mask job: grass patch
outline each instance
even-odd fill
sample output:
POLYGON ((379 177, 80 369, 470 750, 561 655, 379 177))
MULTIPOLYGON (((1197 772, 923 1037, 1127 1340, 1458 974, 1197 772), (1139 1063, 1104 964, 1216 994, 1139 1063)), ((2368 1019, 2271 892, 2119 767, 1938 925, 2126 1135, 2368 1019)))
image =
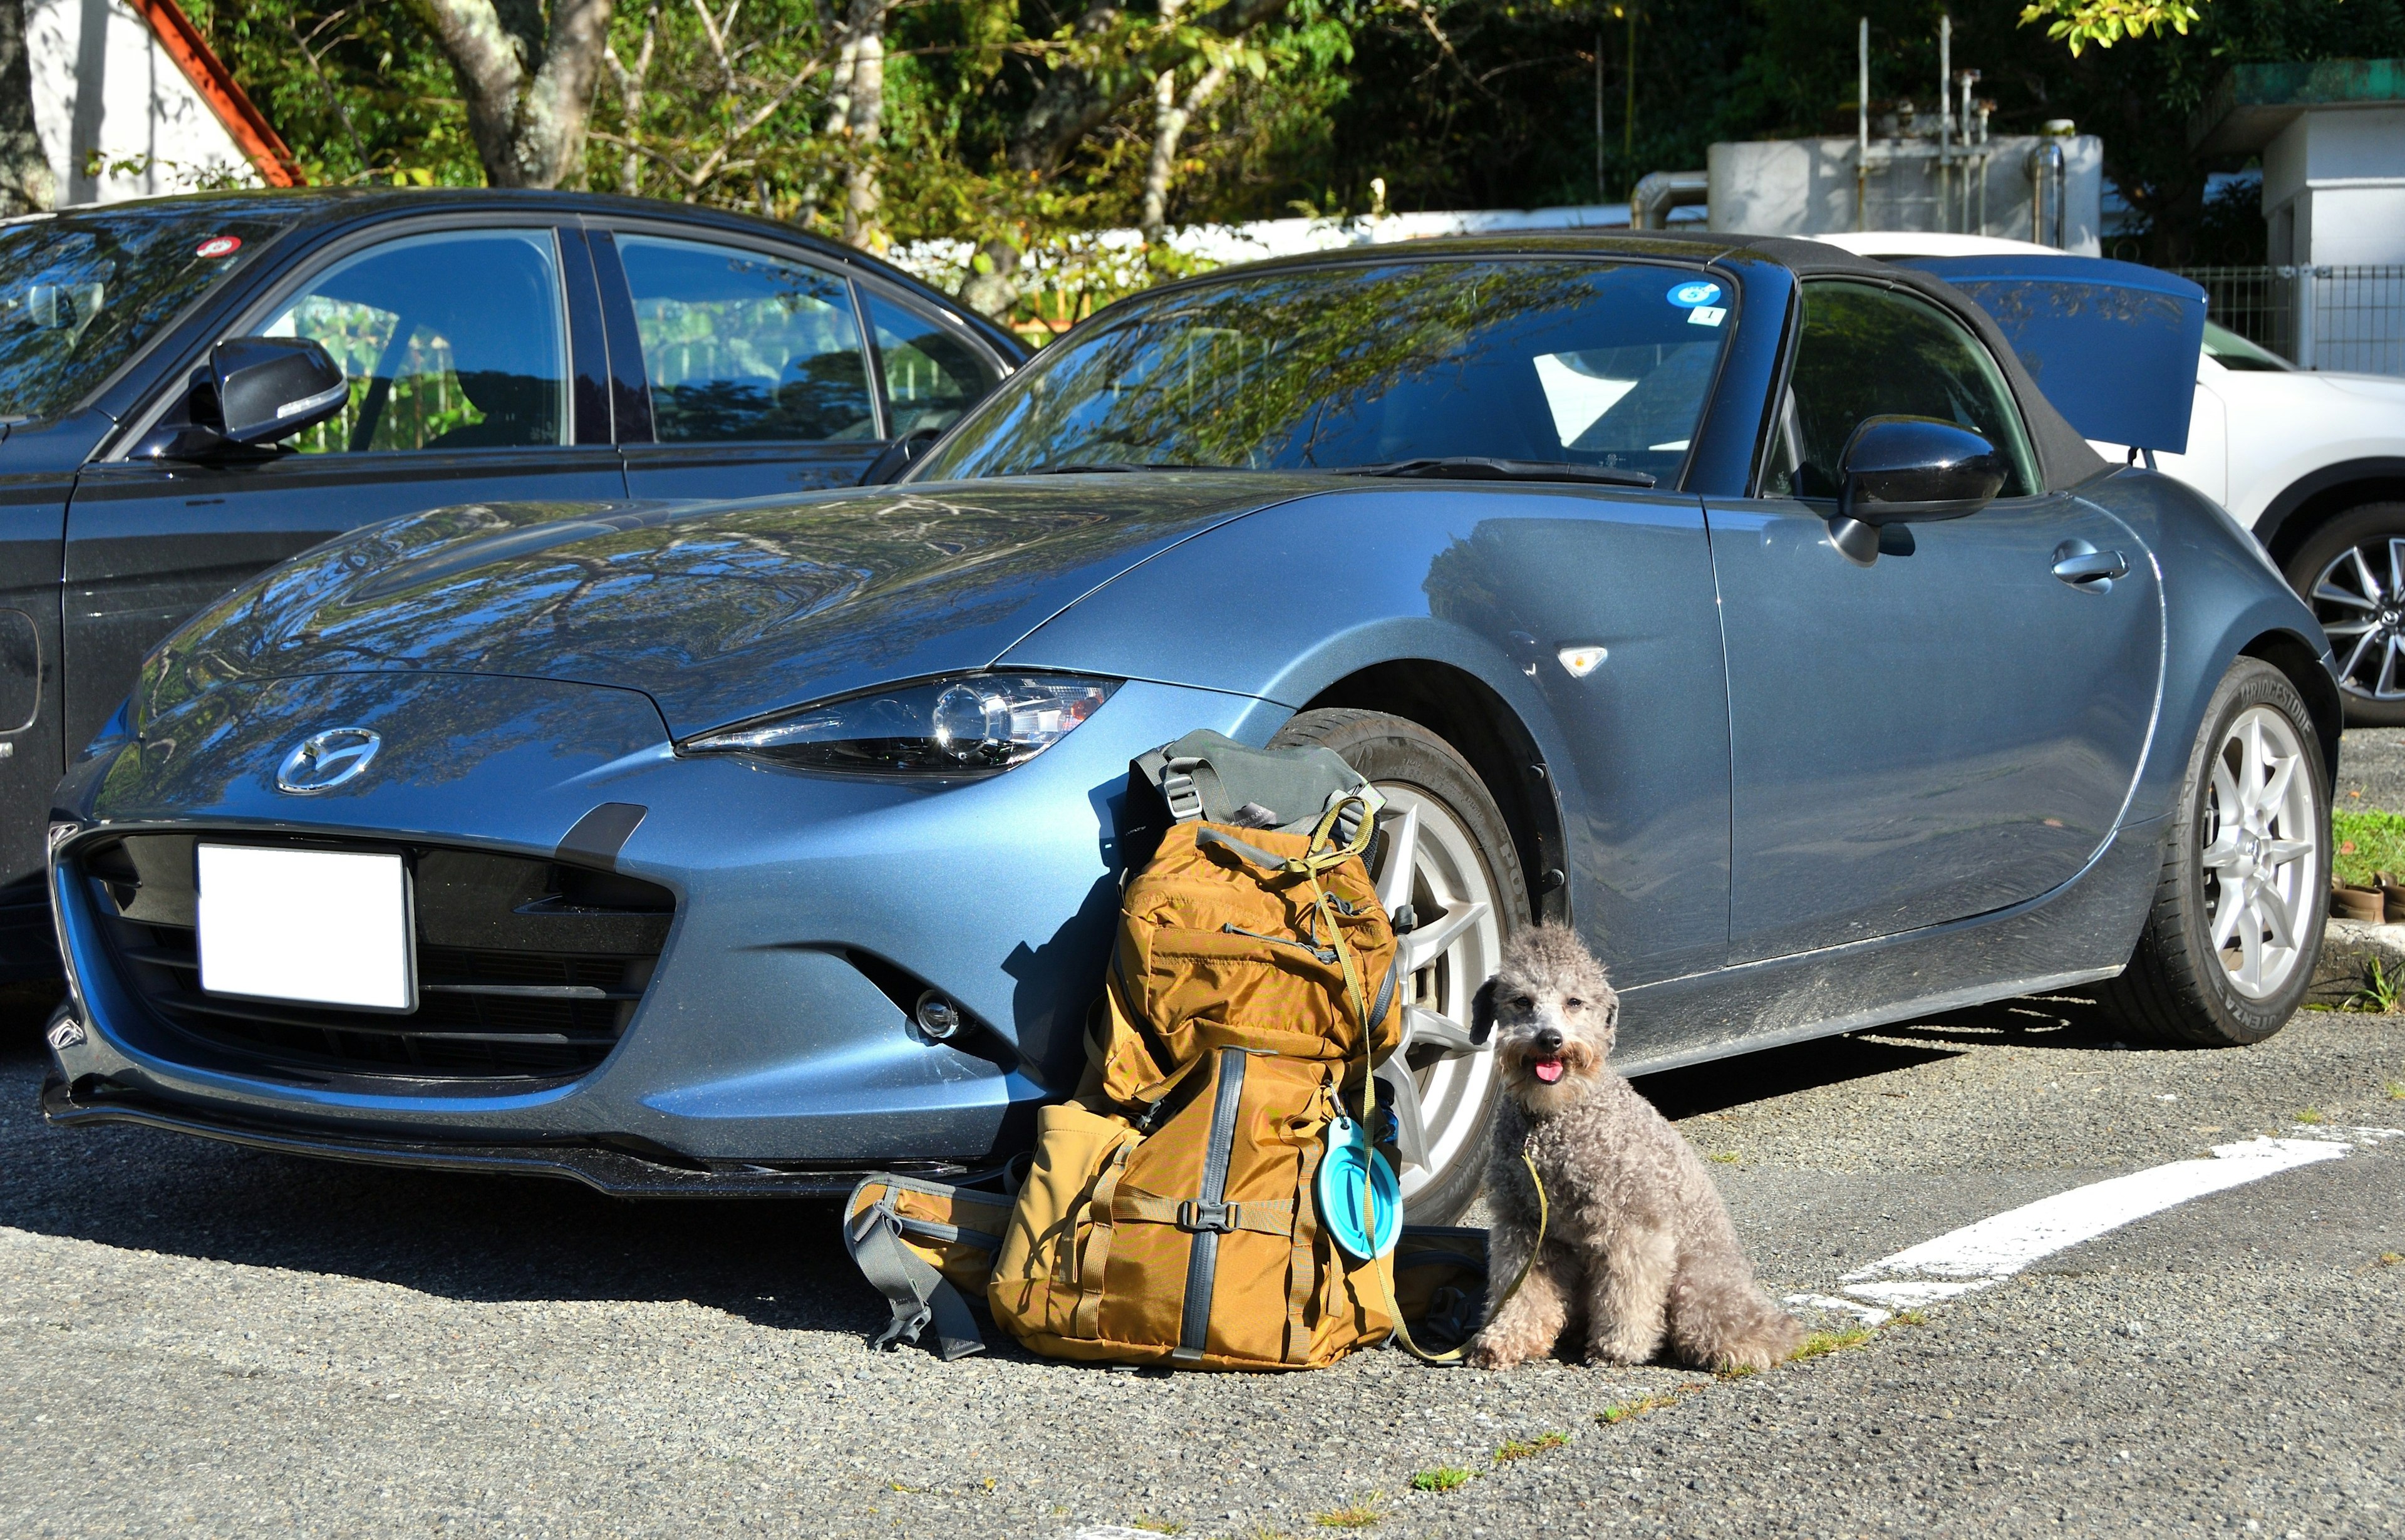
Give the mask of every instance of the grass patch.
POLYGON ((1790 1362, 1799 1362, 1858 1346, 1872 1339, 1875 1334, 1871 1328, 1862 1325, 1850 1325, 1835 1332, 1815 1332, 1808 1335, 1801 1347, 1792 1356, 1790 1362))
POLYGON ((2383 870, 2405 875, 2405 814, 2342 811, 2333 813, 2331 822, 2337 846, 2333 864, 2339 878, 2352 887, 2370 887, 2375 874, 2383 870))
POLYGON ((1683 1397, 1702 1390, 1704 1386, 1698 1383, 1682 1386, 1668 1393, 1651 1393, 1636 1400, 1607 1407, 1596 1414, 1596 1421, 1605 1425, 1612 1425, 1657 1409, 1672 1406, 1683 1397))
POLYGON ((1182 1533, 1187 1526, 1176 1521, 1146 1516, 1138 1516, 1131 1521, 1131 1527, 1146 1532, 1171 1535, 1182 1533))
POLYGON ((1432 1492, 1453 1491, 1473 1478, 1474 1473, 1465 1468, 1445 1466, 1415 1473, 1410 1479, 1410 1485, 1415 1491, 1432 1492))
POLYGON ((2402 981, 2389 975, 2379 959, 2373 958, 2367 960, 2364 987, 2347 1000, 2344 1008, 2350 1011, 2383 1014, 2396 1013, 2405 1001, 2405 989, 2399 988, 2402 981))
POLYGON ((2300 1111, 2297 1116, 2297 1122, 2305 1126, 2321 1126, 2326 1122, 2325 1116, 2318 1108, 2309 1106, 2300 1111))
POLYGON ((2385 1083, 2384 1089, 2387 1099, 2393 1100, 2405 1100, 2405 1082, 2390 1081, 2385 1083))
POLYGON ((1385 1515, 1379 1505, 1383 1493, 1372 1492, 1345 1506, 1316 1514, 1313 1518, 1313 1524, 1323 1529, 1367 1529, 1378 1523, 1385 1515))
POLYGON ((1897 1312, 1889 1318, 1886 1325, 1920 1326, 1927 1323, 1929 1318, 1924 1311, 1917 1309, 1911 1309, 1897 1312))
POLYGON ((1731 1152, 1709 1153, 1706 1158, 1714 1163, 1728 1165, 1737 1165, 1741 1158, 1737 1153, 1731 1152))
POLYGON ((1491 1459, 1498 1464, 1521 1460, 1563 1446, 1569 1440, 1567 1434, 1555 1431, 1543 1433, 1532 1440, 1511 1439, 1496 1449, 1491 1459))

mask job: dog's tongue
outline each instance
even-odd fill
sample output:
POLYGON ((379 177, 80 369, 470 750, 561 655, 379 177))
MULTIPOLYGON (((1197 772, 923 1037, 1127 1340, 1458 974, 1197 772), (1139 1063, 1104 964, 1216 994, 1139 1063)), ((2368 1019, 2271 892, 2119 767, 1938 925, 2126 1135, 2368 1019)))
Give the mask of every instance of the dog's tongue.
POLYGON ((1540 1082, 1549 1085, 1557 1083, 1564 1075, 1564 1065, 1562 1060, 1556 1057, 1533 1061, 1531 1071, 1540 1082))

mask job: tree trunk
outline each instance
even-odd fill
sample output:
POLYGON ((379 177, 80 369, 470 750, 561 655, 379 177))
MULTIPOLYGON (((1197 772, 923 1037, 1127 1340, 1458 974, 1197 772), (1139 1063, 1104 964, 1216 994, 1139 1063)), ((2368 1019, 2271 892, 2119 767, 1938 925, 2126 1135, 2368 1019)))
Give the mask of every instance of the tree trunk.
POLYGON ((25 46, 23 7, 20 0, 0 0, 0 216, 12 216, 53 207, 56 195, 55 180, 35 126, 31 91, 30 63, 25 46))
POLYGON ((853 245, 881 250, 886 239, 877 217, 881 199, 878 175, 883 100, 884 32, 892 0, 851 0, 838 33, 838 49, 831 80, 827 133, 845 142, 849 162, 843 202, 843 240, 853 245))
POLYGON ((656 38, 657 7, 655 2, 647 12, 637 63, 629 69, 605 43, 604 61, 621 95, 625 126, 626 153, 621 165, 620 191, 631 197, 640 193, 641 152, 641 117, 648 73, 654 59, 656 38))
MULTIPOLYGON (((1043 173, 1052 170, 1077 142, 1146 90, 1155 88, 1158 71, 1177 62, 1165 59, 1153 68, 1115 72, 1102 83, 1077 65, 1064 65, 1054 71, 1019 122, 1006 153, 1009 165, 1017 171, 1043 173)), ((1202 23, 1230 38, 1240 36, 1283 14, 1289 0, 1229 0, 1200 19, 1202 23)), ((1117 21, 1118 7, 1099 3, 1079 21, 1079 34, 1098 33, 1117 21)))
POLYGON ((553 0, 547 25, 536 0, 403 0, 407 7, 448 58, 467 103, 471 131, 490 186, 535 188, 575 187, 584 180, 584 149, 592 97, 602 69, 613 0, 553 0))
POLYGON ((1167 198, 1174 176, 1176 153, 1183 133, 1194 115, 1222 86, 1229 72, 1223 63, 1208 66, 1180 102, 1174 95, 1174 72, 1164 72, 1156 82, 1156 132, 1144 189, 1142 226, 1146 242, 1159 242, 1165 227, 1167 198))

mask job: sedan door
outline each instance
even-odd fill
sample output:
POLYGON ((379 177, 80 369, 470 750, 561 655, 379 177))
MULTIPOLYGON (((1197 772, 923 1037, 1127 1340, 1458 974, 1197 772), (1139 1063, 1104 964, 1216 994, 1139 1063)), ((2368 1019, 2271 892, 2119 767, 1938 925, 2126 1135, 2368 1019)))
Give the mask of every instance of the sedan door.
POLYGON ((619 367, 622 442, 630 489, 638 497, 735 498, 854 485, 894 437, 946 425, 1000 379, 1000 368, 964 332, 870 283, 855 286, 844 273, 795 257, 644 226, 597 233, 596 246, 612 321, 612 359, 619 367))
POLYGON ((1906 293, 1853 281, 1807 284, 1804 324, 1765 498, 1708 503, 1727 657, 1732 762, 1731 962, 1801 953, 1990 912, 2038 897, 2074 877, 2116 829, 2147 741, 2159 691, 2162 638, 2161 600, 2149 554, 2128 527, 2074 493, 2042 490, 2018 411, 1997 366, 1973 333, 1935 305, 1906 293), (1890 413, 1943 418, 1983 433, 2018 465, 2003 497, 1972 516, 1892 531, 1868 567, 1850 562, 1828 538, 1839 459, 1848 438, 1865 417, 1890 413))
MULTIPOLYGON (((624 475, 611 441, 598 296, 581 231, 545 224, 499 227, 422 229, 345 245, 253 308, 231 333, 315 339, 341 364, 352 387, 349 406, 274 457, 231 456, 198 462, 129 456, 90 466, 79 475, 66 524, 64 632, 67 742, 86 742, 129 691, 143 656, 185 619, 260 570, 359 525, 461 502, 539 499, 606 500, 625 496, 624 475)), ((176 416, 185 399, 181 381, 147 410, 150 420, 176 416)))

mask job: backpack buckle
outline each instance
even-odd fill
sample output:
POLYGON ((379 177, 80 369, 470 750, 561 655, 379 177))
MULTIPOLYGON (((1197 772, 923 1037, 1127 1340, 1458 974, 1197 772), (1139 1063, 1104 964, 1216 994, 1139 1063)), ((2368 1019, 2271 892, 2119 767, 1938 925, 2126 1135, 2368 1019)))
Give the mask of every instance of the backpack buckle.
POLYGON ((1188 1231, 1225 1234, 1233 1233, 1237 1227, 1232 1216, 1233 1204, 1195 1199, 1180 1202, 1177 1220, 1178 1227, 1188 1231))

